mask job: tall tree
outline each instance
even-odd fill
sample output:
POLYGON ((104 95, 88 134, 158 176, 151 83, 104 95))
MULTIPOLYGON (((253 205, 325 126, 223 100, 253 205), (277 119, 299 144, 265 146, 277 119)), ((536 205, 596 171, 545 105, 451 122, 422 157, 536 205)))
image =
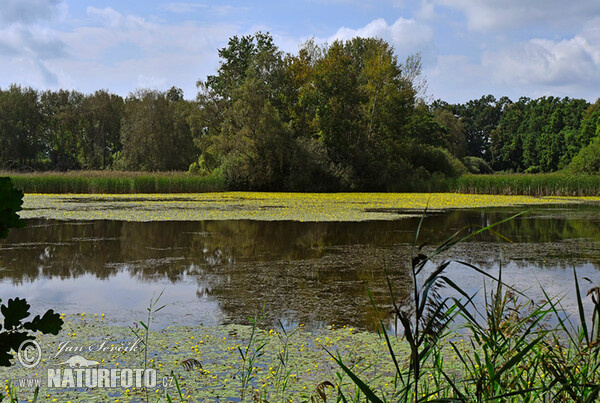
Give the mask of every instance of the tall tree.
POLYGON ((44 147, 51 169, 63 171, 65 170, 78 169, 82 167, 79 157, 81 147, 83 143, 83 137, 81 124, 81 108, 84 98, 84 94, 74 91, 60 90, 58 91, 47 91, 41 94, 41 108, 44 118, 43 132, 44 147))
POLYGON ((108 93, 107 91, 101 90, 83 99, 81 116, 83 129, 79 144, 79 160, 82 166, 87 169, 104 169, 111 166, 113 161, 113 155, 121 150, 120 135, 124 101, 120 96, 108 93))
POLYGON ((124 107, 124 116, 121 128, 121 140, 123 147, 119 163, 122 168, 133 170, 162 171, 187 169, 190 164, 194 159, 194 149, 191 135, 185 112, 181 113, 180 102, 186 101, 170 102, 165 93, 149 90, 139 90, 127 98, 124 107))
POLYGON ((34 169, 38 154, 42 149, 42 141, 39 134, 43 116, 40 111, 38 92, 32 89, 13 85, 6 90, 0 90, 0 165, 6 169, 34 169))

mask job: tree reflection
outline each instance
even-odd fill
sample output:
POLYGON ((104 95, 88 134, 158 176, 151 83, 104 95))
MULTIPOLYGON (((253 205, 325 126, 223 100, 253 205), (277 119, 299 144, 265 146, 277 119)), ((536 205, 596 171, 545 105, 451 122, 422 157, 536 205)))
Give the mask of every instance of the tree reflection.
MULTIPOLYGON (((310 325, 341 323, 368 328, 374 328, 373 311, 365 289, 370 289, 376 304, 383 313, 389 311, 389 297, 382 267, 383 259, 387 261, 390 276, 399 293, 410 291, 407 270, 408 256, 418 217, 390 222, 322 223, 240 221, 174 222, 131 222, 109 221, 70 222, 30 220, 26 228, 14 231, 0 245, 0 278, 16 285, 45 278, 76 278, 86 275, 104 281, 124 271, 141 285, 162 281, 176 283, 185 278, 196 279, 198 299, 217 301, 223 313, 232 322, 245 322, 249 316, 263 305, 270 321, 282 320, 310 325)), ((508 243, 492 233, 486 233, 466 245, 459 245, 450 256, 489 267, 510 261, 526 266, 559 268, 582 262, 598 263, 600 235, 600 225, 591 207, 565 211, 558 208, 541 209, 502 225, 499 231, 515 243, 508 243)), ((420 239, 434 246, 467 224, 483 226, 501 220, 514 212, 510 209, 435 212, 425 219, 420 239)))

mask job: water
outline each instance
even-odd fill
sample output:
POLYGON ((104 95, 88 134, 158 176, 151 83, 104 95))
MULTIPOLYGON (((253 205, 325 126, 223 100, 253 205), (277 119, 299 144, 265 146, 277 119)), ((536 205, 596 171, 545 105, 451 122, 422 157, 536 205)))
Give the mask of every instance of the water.
MULTIPOLYGON (((164 290, 161 302, 168 305, 157 318, 158 325, 242 323, 263 311, 267 321, 291 326, 301 324, 313 328, 334 324, 373 329, 377 320, 367 294, 368 287, 381 314, 385 318, 391 307, 383 267, 385 263, 396 292, 401 295, 409 292, 408 264, 411 245, 419 218, 408 218, 394 221, 305 223, 288 221, 274 222, 248 221, 157 222, 27 220, 27 228, 12 231, 7 239, 0 243, 0 294, 3 299, 26 296, 36 315, 49 308, 68 313, 104 314, 118 323, 129 324, 144 318, 150 298, 164 290)), ((595 205, 539 207, 499 227, 498 234, 486 233, 456 247, 445 257, 471 262, 496 276, 499 265, 503 267, 503 278, 535 300, 543 300, 540 285, 550 294, 564 296, 564 305, 568 312, 576 313, 572 268, 600 284, 600 215, 595 205)), ((481 226, 496 222, 517 212, 514 207, 478 210, 454 210, 425 217, 419 240, 435 246, 466 225, 481 226)), ((449 269, 452 278, 470 292, 477 292, 483 285, 482 276, 458 264, 452 264, 449 269)), ((590 287, 584 281, 582 291, 590 287)))

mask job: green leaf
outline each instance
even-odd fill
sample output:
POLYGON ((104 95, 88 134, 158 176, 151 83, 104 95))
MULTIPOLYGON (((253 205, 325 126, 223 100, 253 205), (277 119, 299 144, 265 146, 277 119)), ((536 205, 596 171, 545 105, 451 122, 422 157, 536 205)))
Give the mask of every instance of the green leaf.
POLYGON ((326 350, 326 351, 336 362, 360 389, 365 395, 369 401, 376 403, 383 403, 383 401, 378 397, 375 394, 363 381, 348 368, 344 365, 340 358, 334 356, 330 351, 326 350))

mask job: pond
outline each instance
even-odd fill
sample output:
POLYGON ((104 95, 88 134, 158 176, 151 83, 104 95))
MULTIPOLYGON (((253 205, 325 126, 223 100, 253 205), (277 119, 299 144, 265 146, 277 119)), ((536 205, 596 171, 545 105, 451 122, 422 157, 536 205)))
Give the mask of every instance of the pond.
MULTIPOLYGON (((76 220, 28 219, 26 228, 12 231, 7 239, 0 243, 0 294, 3 300, 18 296, 27 298, 36 313, 50 307, 66 313, 103 313, 118 323, 130 324, 143 318, 151 297, 162 292, 161 302, 168 306, 157 316, 158 326, 211 324, 248 323, 248 318, 263 313, 272 325, 280 321, 286 326, 304 325, 310 329, 334 324, 374 330, 377 316, 367 294, 369 289, 381 315, 386 316, 391 307, 385 276, 387 272, 397 293, 409 292, 408 266, 411 247, 420 218, 414 214, 395 220, 348 222, 321 222, 234 220, 137 222, 109 220, 76 220)), ((562 296, 565 310, 575 313, 573 267, 579 276, 600 283, 600 216, 597 204, 554 204, 528 208, 528 212, 496 228, 496 233, 487 232, 455 247, 443 257, 470 262, 496 276, 501 265, 503 279, 535 300, 543 300, 542 287, 551 295, 562 296)), ((519 207, 454 209, 426 214, 418 242, 427 242, 426 250, 442 242, 458 230, 468 225, 476 228, 499 221, 523 210, 519 207)), ((484 277, 454 262, 449 269, 450 276, 470 293, 481 292, 484 277)), ((582 281, 582 293, 590 287, 582 281)))

